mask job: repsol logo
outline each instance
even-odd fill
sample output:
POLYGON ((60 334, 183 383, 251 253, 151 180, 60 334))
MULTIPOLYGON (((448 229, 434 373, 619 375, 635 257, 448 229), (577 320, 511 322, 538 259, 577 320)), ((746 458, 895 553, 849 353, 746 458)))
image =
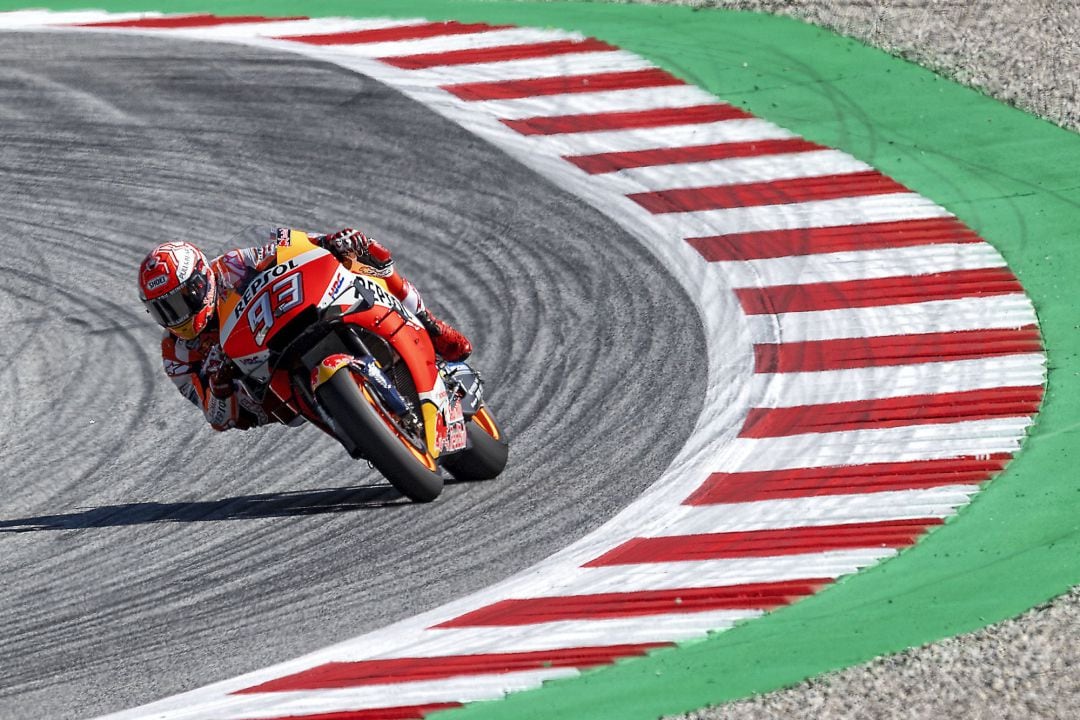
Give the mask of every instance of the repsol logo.
MULTIPOLYGON (((363 276, 359 276, 359 280, 369 289, 370 289, 375 297, 376 304, 390 308, 398 313, 407 320, 411 315, 400 301, 400 300, 387 291, 382 285, 371 280, 363 276)), ((356 299, 360 299, 360 294, 358 288, 355 293, 356 299)))
POLYGON ((297 268, 295 260, 291 259, 286 262, 275 266, 257 276, 247 285, 239 302, 234 310, 234 317, 238 319, 256 294, 273 280, 297 268))

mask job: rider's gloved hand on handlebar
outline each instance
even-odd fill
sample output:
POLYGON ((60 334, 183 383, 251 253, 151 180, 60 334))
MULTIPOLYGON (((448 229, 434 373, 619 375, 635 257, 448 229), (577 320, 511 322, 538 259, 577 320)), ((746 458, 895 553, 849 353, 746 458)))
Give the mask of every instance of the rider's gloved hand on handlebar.
POLYGON ((234 380, 236 376, 236 366, 230 359, 225 356, 220 347, 215 345, 204 361, 203 366, 210 392, 217 398, 229 398, 234 392, 234 380))
POLYGON ((340 259, 346 257, 359 255, 365 252, 371 241, 361 232, 352 228, 346 228, 324 236, 321 243, 323 247, 329 250, 340 259))

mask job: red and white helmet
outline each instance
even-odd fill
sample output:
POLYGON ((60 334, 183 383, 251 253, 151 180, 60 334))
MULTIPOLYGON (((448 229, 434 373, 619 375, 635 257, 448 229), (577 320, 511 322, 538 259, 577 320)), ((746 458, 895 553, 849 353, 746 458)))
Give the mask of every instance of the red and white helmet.
POLYGON ((214 274, 204 253, 192 244, 185 242, 168 242, 157 246, 146 256, 139 268, 139 296, 145 307, 157 323, 181 339, 193 339, 207 327, 215 313, 216 289, 214 274))

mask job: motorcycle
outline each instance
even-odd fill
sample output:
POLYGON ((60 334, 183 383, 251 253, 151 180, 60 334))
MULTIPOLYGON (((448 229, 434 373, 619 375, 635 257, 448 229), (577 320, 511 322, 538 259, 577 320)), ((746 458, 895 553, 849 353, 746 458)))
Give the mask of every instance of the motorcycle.
POLYGON ((441 494, 444 483, 441 468, 463 481, 493 479, 505 469, 509 443, 484 400, 481 376, 465 362, 448 362, 437 356, 423 324, 387 288, 384 280, 352 271, 349 260, 339 261, 333 254, 310 241, 304 233, 293 230, 288 243, 279 243, 273 263, 238 287, 218 293, 221 349, 240 371, 245 392, 267 412, 286 423, 300 416, 340 442, 352 458, 368 460, 401 493, 416 502, 430 502, 441 494))

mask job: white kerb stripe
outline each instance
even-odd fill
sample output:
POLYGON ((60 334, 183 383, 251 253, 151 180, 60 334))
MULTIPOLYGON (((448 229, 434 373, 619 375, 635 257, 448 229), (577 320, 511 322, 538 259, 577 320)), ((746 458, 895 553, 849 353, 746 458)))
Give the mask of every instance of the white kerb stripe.
POLYGON ((798 255, 742 261, 717 261, 731 285, 735 287, 762 287, 780 285, 793 285, 905 276, 925 275, 943 272, 1004 267, 1007 263, 997 250, 985 242, 970 243, 944 243, 892 248, 798 255))
MULTIPOLYGON (((1016 452, 1027 428, 1033 422, 1028 416, 860 430, 766 438, 738 438, 724 446, 716 457, 715 467, 726 472, 760 471, 939 459, 1016 452)), ((803 524, 804 518, 793 516, 798 519, 787 521, 803 524)))
POLYGON ((785 529, 789 528, 949 517, 955 508, 966 503, 977 490, 977 485, 969 484, 871 493, 830 495, 695 506, 680 505, 641 528, 639 535, 643 537, 785 529))
POLYGON ((474 49, 478 50, 504 46, 552 42, 566 40, 583 40, 584 36, 579 33, 548 30, 522 29, 515 28, 464 34, 446 35, 420 39, 338 45, 332 47, 342 54, 376 58, 387 58, 449 52, 474 49))
POLYGON ((1040 353, 1027 354, 962 360, 809 372, 767 374, 761 373, 753 375, 750 381, 753 387, 752 396, 758 398, 759 407, 792 407, 916 395, 962 392, 1000 387, 1024 387, 1042 385, 1045 375, 1045 357, 1040 353))
POLYGON ((948 211, 922 196, 912 193, 895 193, 784 204, 656 214, 654 222, 667 233, 684 238, 759 231, 857 225, 868 223, 952 216, 948 211))
POLYGON ((232 696, 212 706, 203 705, 188 711, 180 710, 153 715, 156 720, 190 720, 205 718, 217 720, 257 720, 261 718, 276 718, 441 703, 497 699, 511 692, 537 687, 545 681, 578 675, 576 668, 551 668, 502 674, 474 675, 435 680, 322 690, 280 692, 232 696))
POLYGON ((468 83, 509 81, 649 69, 656 66, 638 55, 619 50, 590 52, 572 53, 547 57, 497 62, 434 67, 411 71, 408 77, 408 83, 417 87, 452 85, 468 83))
POLYGON ((162 17, 162 13, 154 12, 110 13, 102 11, 86 11, 54 12, 43 10, 18 11, 0 12, 0 28, 7 29, 14 29, 40 27, 55 25, 73 25, 102 22, 113 22, 149 18, 162 17))
POLYGON ((781 582, 812 578, 834 578, 851 573, 896 553, 894 548, 867 547, 857 549, 767 557, 643 563, 639 564, 575 569, 556 578, 538 578, 532 583, 519 583, 514 590, 516 598, 531 598, 705 588, 734 586, 753 583, 781 582))
POLYGON ((517 626, 438 628, 426 630, 391 646, 356 643, 343 648, 332 660, 344 662, 374 658, 434 657, 467 654, 530 652, 557 649, 606 646, 613 644, 641 644, 675 642, 704 636, 707 632, 726 629, 738 622, 758 617, 763 614, 761 610, 717 610, 701 612, 548 622, 517 626))
POLYGON ((295 20, 221 25, 198 28, 176 28, 169 33, 185 36, 195 36, 206 39, 231 40, 259 37, 268 38, 292 35, 314 35, 405 27, 428 23, 423 19, 395 19, 381 18, 360 20, 347 18, 315 18, 304 20, 295 20))
POLYGON ((695 124, 621 130, 611 130, 534 136, 553 148, 551 153, 561 155, 586 155, 615 152, 628 152, 653 149, 778 139, 787 139, 797 137, 794 133, 762 119, 734 119, 695 124))
POLYGON ((830 150, 804 152, 643 167, 596 175, 593 179, 599 185, 621 193, 756 183, 787 179, 856 173, 872 170, 870 166, 841 151, 830 150))
POLYGON ((507 120, 554 116, 614 112, 640 111, 667 108, 676 108, 691 105, 715 102, 714 97, 694 86, 686 85, 672 86, 530 97, 510 100, 493 100, 473 102, 469 105, 477 111, 507 120))
POLYGON ((947 332, 966 330, 1018 328, 1038 323, 1029 299, 1021 293, 874 307, 840 309, 747 316, 752 338, 757 342, 789 342, 947 332))

